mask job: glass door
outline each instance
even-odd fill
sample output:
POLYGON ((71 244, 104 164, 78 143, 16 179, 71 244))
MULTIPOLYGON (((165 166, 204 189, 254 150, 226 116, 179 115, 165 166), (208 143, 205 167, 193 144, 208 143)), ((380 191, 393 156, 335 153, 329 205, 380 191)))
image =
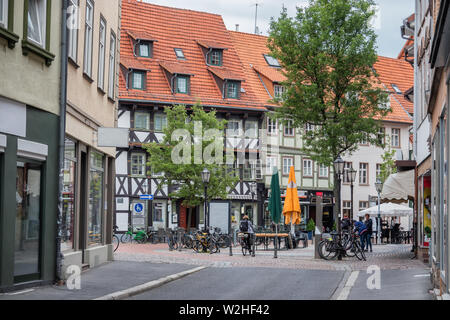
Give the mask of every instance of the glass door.
POLYGON ((16 189, 16 208, 15 241, 14 272, 15 282, 21 282, 35 279, 39 279, 40 269, 40 255, 41 201, 41 166, 37 164, 24 161, 25 162, 17 162, 16 189))

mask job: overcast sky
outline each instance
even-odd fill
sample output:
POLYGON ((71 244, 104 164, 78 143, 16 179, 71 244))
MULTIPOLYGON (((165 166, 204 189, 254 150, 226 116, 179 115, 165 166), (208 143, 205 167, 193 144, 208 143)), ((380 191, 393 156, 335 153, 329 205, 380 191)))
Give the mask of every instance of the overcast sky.
MULTIPOLYGON (((146 2, 167 6, 194 10, 208 12, 222 15, 226 26, 230 30, 235 30, 235 25, 239 23, 239 31, 253 33, 255 29, 255 3, 259 2, 257 24, 261 33, 267 35, 271 17, 278 17, 284 2, 290 16, 294 15, 296 11, 296 6, 303 5, 308 1, 300 0, 143 0, 146 2)), ((414 0, 377 0, 379 7, 379 14, 378 18, 374 23, 378 37, 378 54, 383 56, 396 57, 403 46, 404 42, 400 35, 400 26, 403 20, 414 12, 414 0)))

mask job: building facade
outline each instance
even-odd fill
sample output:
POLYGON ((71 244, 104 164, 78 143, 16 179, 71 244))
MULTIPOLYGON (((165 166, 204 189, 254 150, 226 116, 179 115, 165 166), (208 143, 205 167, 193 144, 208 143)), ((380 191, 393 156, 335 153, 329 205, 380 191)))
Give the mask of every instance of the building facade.
POLYGON ((432 269, 432 279, 435 287, 439 289, 441 295, 450 293, 449 267, 450 263, 449 237, 449 209, 448 205, 449 193, 449 178, 448 169, 449 147, 448 134, 449 130, 448 113, 450 98, 450 7, 450 1, 430 1, 429 8, 432 18, 430 28, 432 27, 431 36, 428 40, 430 49, 429 60, 425 63, 429 63, 432 72, 429 96, 427 100, 427 111, 430 115, 431 123, 430 137, 432 162, 431 173, 431 244, 430 253, 432 269))
POLYGON ((69 0, 70 23, 68 27, 68 55, 65 158, 63 201, 63 235, 61 249, 64 256, 63 263, 63 275, 67 266, 93 267, 112 259, 111 237, 113 224, 115 159, 116 149, 109 147, 98 147, 98 129, 102 127, 116 128, 118 100, 118 81, 120 46, 120 24, 121 0, 105 1, 79 0, 69 0))
POLYGON ((257 103, 251 88, 245 81, 243 70, 221 16, 200 12, 164 7, 136 1, 123 2, 122 19, 118 127, 130 129, 129 147, 117 149, 116 159, 115 222, 120 231, 126 231, 128 227, 164 229, 173 227, 198 228, 204 225, 203 206, 188 208, 181 205, 181 200, 170 199, 169 195, 173 190, 172 186, 162 185, 157 173, 152 172, 146 165, 148 156, 142 147, 144 143, 162 141, 164 128, 167 124, 164 109, 175 104, 183 104, 189 107, 199 101, 205 110, 216 110, 218 118, 227 120, 230 133, 226 140, 225 149, 231 149, 235 154, 240 150, 245 158, 235 162, 233 166, 239 176, 239 182, 230 190, 228 198, 210 202, 211 225, 219 227, 226 233, 245 214, 249 214, 255 225, 260 223, 256 214, 257 191, 252 194, 252 187, 261 177, 258 169, 260 141, 259 131, 262 127, 266 109, 257 103), (140 196, 147 194, 153 195, 153 201, 140 200, 140 196), (251 152, 256 158, 249 157, 251 152))
POLYGON ((0 291, 16 290, 25 285, 37 285, 51 283, 55 278, 57 201, 58 171, 58 142, 60 119, 60 76, 61 34, 62 10, 61 1, 41 0, 16 1, 0 0, 0 96, 0 291))

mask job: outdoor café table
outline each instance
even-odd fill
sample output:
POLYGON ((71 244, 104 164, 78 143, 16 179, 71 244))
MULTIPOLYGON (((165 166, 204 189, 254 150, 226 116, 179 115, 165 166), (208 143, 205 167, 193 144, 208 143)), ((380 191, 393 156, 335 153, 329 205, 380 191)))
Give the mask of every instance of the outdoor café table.
POLYGON ((270 238, 274 238, 274 244, 275 242, 275 237, 276 235, 279 239, 283 239, 285 240, 285 244, 289 239, 290 235, 289 233, 277 233, 279 234, 271 233, 255 233, 255 238, 264 238, 264 242, 263 240, 264 246, 264 250, 269 250, 268 248, 269 240, 270 238))

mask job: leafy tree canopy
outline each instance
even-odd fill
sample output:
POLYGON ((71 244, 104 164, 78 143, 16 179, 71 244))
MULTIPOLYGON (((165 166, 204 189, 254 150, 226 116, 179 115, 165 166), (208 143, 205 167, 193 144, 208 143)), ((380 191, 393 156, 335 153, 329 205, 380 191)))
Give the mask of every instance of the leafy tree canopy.
POLYGON ((208 185, 208 199, 219 198, 223 199, 227 198, 227 189, 234 186, 238 179, 234 171, 227 168, 224 153, 223 138, 214 136, 214 131, 223 135, 226 120, 218 121, 215 111, 207 112, 198 104, 193 106, 191 113, 183 104, 164 109, 167 116, 167 127, 163 130, 164 138, 160 144, 156 143, 147 144, 143 146, 147 151, 149 155, 147 164, 153 173, 160 173, 164 185, 177 186, 177 190, 169 194, 170 198, 182 199, 185 206, 194 206, 202 204, 204 200, 204 187, 201 174, 205 167, 211 172, 210 179, 208 185), (176 158, 181 157, 184 163, 177 163, 176 158))
POLYGON ((286 88, 281 105, 273 115, 284 123, 289 120, 293 121, 295 127, 303 128, 307 125, 313 126, 314 130, 309 130, 303 136, 304 145, 303 151, 316 161, 325 165, 330 165, 340 155, 357 150, 359 142, 366 141, 379 145, 378 131, 381 125, 380 119, 391 111, 386 105, 388 99, 387 90, 380 85, 374 85, 376 73, 373 66, 377 59, 376 46, 376 35, 370 23, 374 13, 374 0, 310 0, 307 8, 297 8, 297 15, 293 18, 288 17, 286 9, 282 10, 281 15, 277 20, 272 19, 268 44, 272 55, 279 60, 287 79, 283 84, 286 88))

